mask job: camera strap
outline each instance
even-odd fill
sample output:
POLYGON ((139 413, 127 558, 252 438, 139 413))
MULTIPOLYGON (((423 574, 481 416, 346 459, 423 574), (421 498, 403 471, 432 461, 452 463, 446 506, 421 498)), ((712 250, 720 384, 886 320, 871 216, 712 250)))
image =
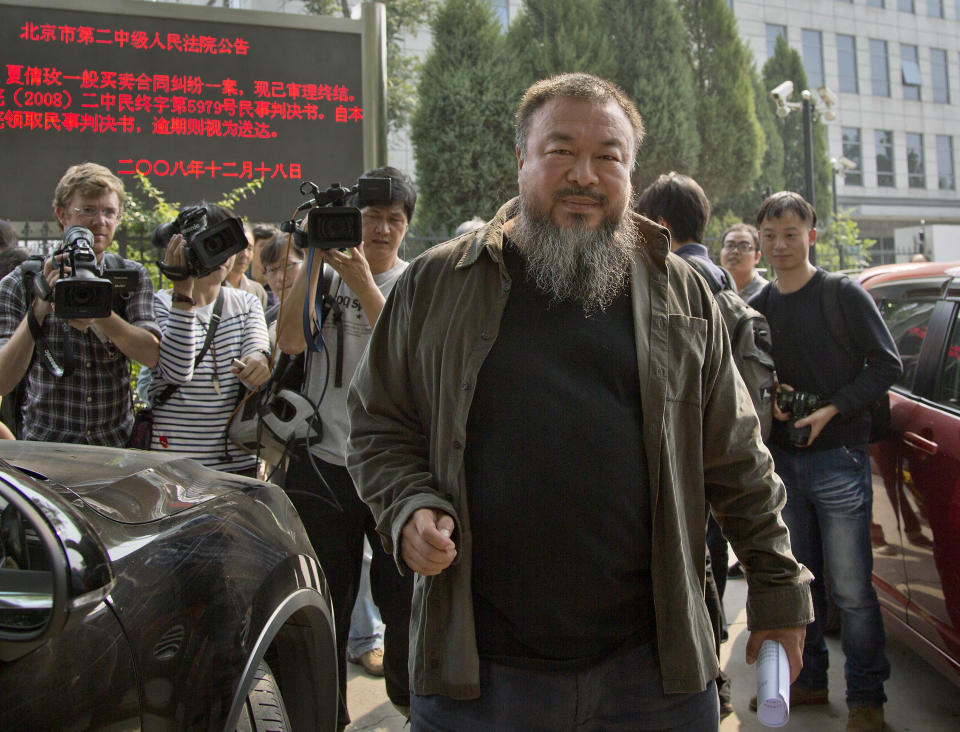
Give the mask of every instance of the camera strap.
MULTIPOLYGON (((224 297, 223 292, 223 287, 221 286, 212 311, 210 323, 206 331, 206 336, 201 349, 194 361, 194 369, 196 369, 212 345, 214 335, 221 318, 224 297)), ((164 389, 152 402, 152 407, 156 408, 165 404, 180 386, 176 384, 168 384, 164 389)))
POLYGON ((49 347, 47 339, 43 337, 42 327, 37 320, 32 305, 27 309, 27 324, 35 343, 35 347, 39 354, 41 363, 56 379, 71 376, 76 366, 76 360, 74 356, 71 329, 69 325, 62 323, 66 330, 63 335, 64 351, 64 366, 59 364, 49 347))

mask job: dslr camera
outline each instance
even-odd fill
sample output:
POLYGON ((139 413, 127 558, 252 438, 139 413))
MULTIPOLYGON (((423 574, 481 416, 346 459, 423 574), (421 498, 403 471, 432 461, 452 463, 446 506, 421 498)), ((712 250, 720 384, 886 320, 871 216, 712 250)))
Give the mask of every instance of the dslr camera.
POLYGON ((184 208, 174 221, 162 224, 155 229, 152 235, 152 242, 159 248, 165 248, 174 234, 181 234, 185 241, 184 250, 186 258, 186 268, 171 267, 162 262, 158 265, 165 276, 172 280, 181 280, 191 277, 202 277, 214 271, 233 255, 245 249, 249 245, 240 218, 230 217, 210 226, 208 219, 209 212, 205 205, 184 208))
MULTIPOLYGON (((360 209, 375 202, 389 201, 391 194, 391 178, 361 177, 353 188, 344 188, 337 182, 323 192, 313 182, 305 182, 300 187, 301 194, 311 193, 313 197, 299 207, 297 211, 308 209, 305 237, 298 237, 298 245, 325 250, 357 247, 362 241, 362 223, 360 209), (357 206, 347 206, 346 202, 349 196, 356 196, 357 206)), ((285 232, 297 231, 296 222, 284 222, 281 227, 285 232)))
POLYGON ((800 447, 806 446, 810 436, 811 429, 809 425, 799 428, 794 425, 796 421, 809 415, 826 404, 819 396, 805 391, 792 391, 778 390, 776 397, 777 407, 783 412, 789 412, 791 417, 788 423, 788 438, 791 444, 800 447))
POLYGON ((54 256, 59 256, 60 276, 51 293, 43 276, 43 259, 31 258, 20 265, 24 273, 32 276, 34 292, 43 299, 53 300, 57 317, 64 319, 85 319, 108 317, 113 309, 115 295, 128 295, 132 289, 135 273, 124 269, 113 270, 100 268, 93 247, 94 236, 91 231, 81 226, 71 226, 65 231, 60 247, 54 252, 54 256), (65 275, 68 267, 71 271, 69 276, 65 275))

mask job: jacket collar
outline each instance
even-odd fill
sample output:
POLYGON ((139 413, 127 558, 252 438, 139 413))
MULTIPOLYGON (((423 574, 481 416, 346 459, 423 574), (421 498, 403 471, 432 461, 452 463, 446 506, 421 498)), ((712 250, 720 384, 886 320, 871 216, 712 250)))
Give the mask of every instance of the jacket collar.
MULTIPOLYGON (((519 206, 519 197, 515 197, 503 205, 491 221, 486 226, 463 236, 472 238, 456 266, 459 269, 468 267, 476 263, 482 251, 486 250, 493 261, 498 263, 502 261, 503 231, 506 221, 515 216, 519 206)), ((637 247, 657 269, 664 269, 666 257, 671 248, 668 230, 649 219, 632 212, 638 230, 637 247)))

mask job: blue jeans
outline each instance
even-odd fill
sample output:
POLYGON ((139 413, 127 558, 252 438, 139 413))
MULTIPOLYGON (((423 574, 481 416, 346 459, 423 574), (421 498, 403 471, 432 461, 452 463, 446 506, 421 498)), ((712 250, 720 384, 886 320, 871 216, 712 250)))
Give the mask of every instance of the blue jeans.
POLYGON ((842 647, 846 660, 844 665, 848 707, 860 706, 879 707, 886 701, 883 684, 891 670, 885 652, 885 637, 878 598, 872 584, 872 552, 869 529, 872 507, 872 487, 868 454, 862 449, 844 447, 820 451, 787 451, 771 446, 776 470, 787 487, 787 502, 781 515, 789 529, 793 554, 816 575, 811 588, 816 618, 807 628, 802 670, 797 681, 807 688, 827 688, 828 651, 822 634, 827 612, 826 591, 823 578, 824 568, 830 574, 832 596, 842 616, 842 647))
POLYGON ((372 599, 370 579, 370 566, 372 558, 372 553, 369 543, 364 538, 363 563, 357 597, 352 611, 350 629, 347 644, 347 659, 357 659, 365 653, 371 650, 383 647, 383 636, 384 628, 379 611, 372 599))
POLYGON ((716 732, 719 725, 719 705, 715 682, 711 681, 704 692, 664 695, 656 653, 651 643, 619 653, 590 670, 579 672, 549 672, 509 667, 480 660, 480 698, 471 700, 455 700, 441 695, 421 696, 411 695, 411 732, 537 732, 644 730, 716 732))

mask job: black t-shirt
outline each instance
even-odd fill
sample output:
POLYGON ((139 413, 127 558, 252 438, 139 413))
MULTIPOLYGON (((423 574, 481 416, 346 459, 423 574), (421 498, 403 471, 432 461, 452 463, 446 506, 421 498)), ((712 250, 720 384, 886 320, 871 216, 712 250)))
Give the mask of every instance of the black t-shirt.
POLYGON ((640 390, 629 292, 625 292, 604 311, 586 316, 580 304, 553 302, 526 279, 523 258, 508 241, 503 253, 513 284, 495 344, 480 370, 468 424, 465 462, 473 540, 472 580, 480 656, 506 664, 542 668, 570 668, 589 665, 630 642, 644 642, 655 637, 650 572, 650 519, 647 466, 642 440, 640 390))
POLYGON ((847 346, 840 345, 831 333, 823 313, 822 292, 825 271, 820 268, 800 290, 785 295, 770 283, 749 302, 765 315, 770 325, 774 359, 779 382, 816 395, 825 401, 834 403, 842 412, 831 419, 810 448, 795 448, 787 439, 787 423, 774 420, 771 438, 774 444, 785 449, 825 450, 843 446, 864 447, 868 443, 870 420, 867 406, 882 394, 900 374, 900 363, 895 344, 869 294, 855 282, 847 280, 840 286, 838 302, 829 305, 840 310, 848 339, 847 346))

